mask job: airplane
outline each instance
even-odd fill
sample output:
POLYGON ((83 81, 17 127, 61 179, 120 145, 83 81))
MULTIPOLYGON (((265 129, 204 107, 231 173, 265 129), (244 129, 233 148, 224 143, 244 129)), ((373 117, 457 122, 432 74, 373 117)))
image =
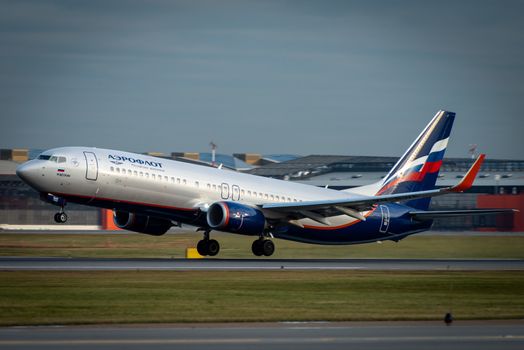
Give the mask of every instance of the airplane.
POLYGON ((428 211, 431 197, 466 191, 471 187, 485 157, 482 153, 458 184, 451 187, 439 188, 435 186, 456 114, 440 109, 384 178, 373 184, 340 191, 287 181, 268 178, 216 168, 115 150, 86 147, 70 147, 56 148, 45 151, 36 158, 18 166, 16 172, 21 179, 40 193, 40 199, 61 207, 55 215, 55 222, 65 223, 68 219, 63 207, 69 202, 113 210, 114 223, 121 229, 157 236, 165 234, 172 226, 193 225, 203 232, 203 239, 198 242, 197 249, 202 256, 216 256, 220 249, 220 244, 209 236, 212 230, 257 237, 251 246, 254 256, 271 256, 276 249, 271 237, 313 244, 337 245, 364 243, 388 240, 397 241, 410 235, 429 230, 434 218, 470 215, 494 214, 511 211, 506 209, 484 209, 428 211))

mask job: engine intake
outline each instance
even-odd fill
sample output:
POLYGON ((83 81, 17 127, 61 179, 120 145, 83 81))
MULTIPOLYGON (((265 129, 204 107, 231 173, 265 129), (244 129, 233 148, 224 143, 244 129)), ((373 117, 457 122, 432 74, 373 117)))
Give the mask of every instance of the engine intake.
POLYGON ((258 235, 263 232, 266 225, 266 220, 264 214, 259 210, 255 208, 234 202, 223 201, 213 203, 209 208, 207 212, 207 223, 211 228, 223 231, 247 235, 258 235))
POLYGON ((116 226, 122 229, 157 236, 165 234, 172 225, 171 221, 154 217, 122 211, 113 211, 113 220, 116 226))

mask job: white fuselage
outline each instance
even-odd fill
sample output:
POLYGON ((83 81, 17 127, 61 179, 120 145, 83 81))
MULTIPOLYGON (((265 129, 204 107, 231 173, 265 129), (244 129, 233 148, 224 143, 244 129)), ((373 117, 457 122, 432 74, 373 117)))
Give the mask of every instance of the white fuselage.
MULTIPOLYGON (((369 191, 363 188, 357 189, 351 193, 263 177, 150 156, 114 150, 83 147, 66 147, 47 150, 40 158, 52 157, 48 159, 36 159, 26 163, 19 170, 19 175, 39 192, 57 195, 77 196, 87 199, 86 204, 91 200, 142 205, 183 210, 205 209, 216 201, 231 201, 253 206, 264 203, 293 202, 347 198, 361 194, 371 194, 375 189, 374 185, 369 191)), ((356 220, 346 215, 342 215, 330 218, 331 224, 335 226, 345 224, 356 220)), ((306 218, 301 220, 302 224, 314 227, 326 226, 306 218)), ((265 212, 268 218, 277 214, 270 212, 265 212)))

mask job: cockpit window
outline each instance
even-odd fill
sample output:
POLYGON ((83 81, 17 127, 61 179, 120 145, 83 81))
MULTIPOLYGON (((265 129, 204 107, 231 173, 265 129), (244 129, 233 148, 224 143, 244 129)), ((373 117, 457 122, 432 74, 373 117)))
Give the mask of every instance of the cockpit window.
POLYGON ((45 155, 41 154, 38 158, 38 159, 43 160, 48 160, 52 162, 59 163, 64 163, 67 161, 66 157, 61 156, 49 155, 45 155))

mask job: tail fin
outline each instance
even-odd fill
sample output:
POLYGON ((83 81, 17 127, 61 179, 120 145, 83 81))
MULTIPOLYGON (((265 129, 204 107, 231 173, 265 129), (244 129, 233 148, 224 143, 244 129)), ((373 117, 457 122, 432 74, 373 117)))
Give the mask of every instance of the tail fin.
MULTIPOLYGON (((377 195, 413 192, 435 189, 435 185, 442 162, 456 113, 440 110, 433 118, 391 170, 382 182, 382 185, 377 195)), ((407 202, 406 204, 417 209, 424 210, 428 209, 431 198, 424 198, 407 202)))

